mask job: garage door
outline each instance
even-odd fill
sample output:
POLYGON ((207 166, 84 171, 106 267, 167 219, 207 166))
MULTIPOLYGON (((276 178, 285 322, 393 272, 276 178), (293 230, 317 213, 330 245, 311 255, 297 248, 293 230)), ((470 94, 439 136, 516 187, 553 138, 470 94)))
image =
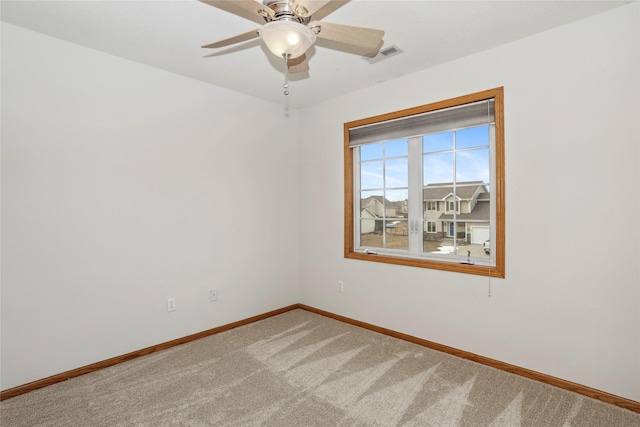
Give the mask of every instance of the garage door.
POLYGON ((471 244, 481 244, 485 241, 490 239, 490 227, 484 227, 478 226, 474 227, 470 227, 471 231, 471 244))

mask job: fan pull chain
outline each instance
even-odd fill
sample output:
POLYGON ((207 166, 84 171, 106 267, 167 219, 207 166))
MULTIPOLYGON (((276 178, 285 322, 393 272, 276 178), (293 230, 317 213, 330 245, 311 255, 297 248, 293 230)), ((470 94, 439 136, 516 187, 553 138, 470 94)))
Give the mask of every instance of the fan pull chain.
POLYGON ((289 95, 289 89, 288 91, 289 85, 288 66, 288 62, 290 55, 285 53, 283 55, 285 62, 285 69, 284 73, 285 79, 283 86, 284 92, 284 96, 289 95))

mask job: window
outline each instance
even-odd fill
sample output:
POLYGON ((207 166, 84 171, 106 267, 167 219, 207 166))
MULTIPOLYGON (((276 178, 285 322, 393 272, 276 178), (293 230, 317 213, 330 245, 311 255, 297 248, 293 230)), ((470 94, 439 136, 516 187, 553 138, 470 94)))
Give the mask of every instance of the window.
POLYGON ((345 138, 345 257, 349 258, 499 277, 504 277, 504 161, 503 88, 499 88, 344 124, 345 138), (487 240, 491 248, 488 254, 484 249, 487 240))

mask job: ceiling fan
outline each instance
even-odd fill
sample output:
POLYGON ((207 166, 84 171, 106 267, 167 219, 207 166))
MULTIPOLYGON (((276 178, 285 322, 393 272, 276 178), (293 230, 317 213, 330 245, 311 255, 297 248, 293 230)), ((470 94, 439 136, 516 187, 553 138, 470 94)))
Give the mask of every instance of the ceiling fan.
MULTIPOLYGON (((350 0, 264 0, 262 4, 254 0, 199 0, 202 2, 263 25, 260 28, 203 46, 203 48, 220 48, 260 37, 271 52, 285 61, 285 74, 308 71, 309 67, 305 53, 315 42, 317 38, 333 42, 329 47, 368 57, 375 57, 383 44, 384 31, 373 29, 318 21, 350 0)), ((285 76, 285 96, 287 93, 288 84, 285 76)))

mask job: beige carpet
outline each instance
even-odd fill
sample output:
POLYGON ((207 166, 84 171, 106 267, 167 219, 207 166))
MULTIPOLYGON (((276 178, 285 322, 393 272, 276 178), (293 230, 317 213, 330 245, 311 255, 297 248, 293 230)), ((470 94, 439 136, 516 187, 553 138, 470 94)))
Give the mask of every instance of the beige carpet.
POLYGON ((11 426, 375 426, 559 426, 640 427, 640 414, 511 374, 359 328, 301 310, 295 310, 284 314, 141 358, 4 401, 0 405, 0 426, 11 426))

